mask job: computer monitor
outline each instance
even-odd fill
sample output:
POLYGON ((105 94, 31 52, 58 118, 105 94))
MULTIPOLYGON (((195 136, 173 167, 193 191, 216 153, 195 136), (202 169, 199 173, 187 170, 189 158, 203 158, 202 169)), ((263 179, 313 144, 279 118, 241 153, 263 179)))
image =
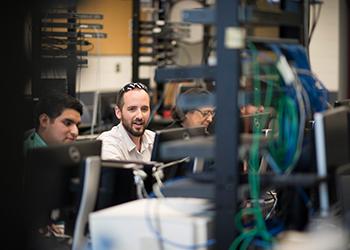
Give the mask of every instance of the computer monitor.
POLYGON ((101 163, 101 174, 100 178, 99 189, 96 202, 95 210, 98 210, 117 205, 137 199, 137 193, 135 184, 134 179, 133 168, 124 167, 122 166, 128 164, 123 162, 103 160, 101 163))
POLYGON ((83 106, 83 114, 81 118, 80 130, 81 129, 90 128, 92 123, 96 124, 97 122, 96 117, 93 117, 94 109, 98 106, 94 104, 97 100, 97 96, 98 97, 94 91, 90 91, 88 92, 78 92, 77 94, 77 98, 79 99, 83 106), (92 119, 94 118, 95 120, 92 119))
POLYGON ((342 219, 344 225, 346 229, 350 231, 350 194, 349 196, 350 188, 350 163, 346 164, 338 167, 336 173, 335 179, 337 192, 336 192, 340 207, 341 211, 342 219))
MULTIPOLYGON (((162 144, 172 141, 177 141, 190 140, 196 137, 203 137, 208 135, 207 131, 205 127, 195 127, 191 128, 174 128, 156 131, 156 133, 151 157, 151 161, 157 162, 168 163, 172 161, 180 160, 185 158, 187 156, 177 158, 170 155, 163 155, 161 150, 162 144)), ((170 179, 176 177, 183 176, 190 172, 199 172, 203 170, 204 164, 204 160, 200 158, 196 157, 194 159, 190 159, 188 162, 178 163, 164 169, 165 179, 170 179)))
POLYGON ((76 95, 83 105, 84 111, 82 117, 82 121, 79 127, 81 134, 91 133, 91 127, 94 123, 94 130, 96 134, 104 130, 108 129, 118 122, 117 118, 115 117, 114 110, 116 100, 116 92, 99 92, 92 91, 88 92, 80 92, 76 95))
POLYGON ((101 152, 101 141, 95 140, 89 141, 82 141, 69 144, 37 148, 29 150, 26 156, 25 162, 26 168, 26 172, 24 180, 24 186, 26 201, 25 206, 27 218, 31 228, 35 230, 41 227, 44 227, 50 223, 52 211, 59 209, 60 215, 66 223, 65 229, 67 234, 72 233, 75 219, 74 213, 79 205, 81 192, 81 179, 83 172, 83 167, 84 159, 89 156, 100 156, 101 152))
POLYGON ((350 143, 349 108, 343 106, 317 113, 314 114, 315 143, 317 166, 318 175, 322 177, 327 177, 328 181, 320 184, 319 193, 319 198, 321 214, 325 216, 329 214, 330 206, 338 200, 335 194, 335 183, 334 176, 338 167, 350 163, 350 143))
POLYGON ((175 128, 160 130, 156 131, 153 148, 151 156, 151 161, 162 162, 168 162, 171 160, 176 160, 174 159, 173 159, 169 156, 163 156, 161 153, 161 147, 162 143, 171 141, 176 140, 190 140, 195 137, 202 136, 207 136, 208 134, 205 127, 195 127, 191 128, 175 128))
POLYGON ((350 99, 343 99, 341 100, 336 100, 334 103, 334 107, 345 106, 350 107, 350 99))

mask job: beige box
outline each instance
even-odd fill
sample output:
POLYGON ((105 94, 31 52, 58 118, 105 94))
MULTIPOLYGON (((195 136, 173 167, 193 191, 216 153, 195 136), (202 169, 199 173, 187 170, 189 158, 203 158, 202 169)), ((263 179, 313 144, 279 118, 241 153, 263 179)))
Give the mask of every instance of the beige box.
POLYGON ((105 250, 109 249, 118 250, 169 250, 183 248, 189 249, 194 246, 199 250, 212 249, 213 237, 213 231, 212 226, 214 214, 211 210, 212 204, 205 199, 189 198, 161 198, 157 199, 141 199, 91 213, 89 222, 93 250, 105 250))

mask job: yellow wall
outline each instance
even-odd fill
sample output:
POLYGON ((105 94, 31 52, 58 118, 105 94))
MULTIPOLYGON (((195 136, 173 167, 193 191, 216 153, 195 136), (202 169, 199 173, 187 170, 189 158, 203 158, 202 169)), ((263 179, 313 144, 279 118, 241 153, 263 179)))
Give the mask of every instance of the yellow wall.
MULTIPOLYGON (((89 23, 96 23, 103 24, 103 29, 97 31, 100 32, 107 33, 107 39, 89 39, 94 44, 94 48, 88 53, 91 55, 131 55, 132 47, 132 42, 130 30, 131 29, 132 9, 132 0, 85 0, 78 3, 78 13, 89 13, 104 14, 104 20, 82 20, 82 22, 89 23)), ((90 32, 94 30, 85 30, 90 32)))

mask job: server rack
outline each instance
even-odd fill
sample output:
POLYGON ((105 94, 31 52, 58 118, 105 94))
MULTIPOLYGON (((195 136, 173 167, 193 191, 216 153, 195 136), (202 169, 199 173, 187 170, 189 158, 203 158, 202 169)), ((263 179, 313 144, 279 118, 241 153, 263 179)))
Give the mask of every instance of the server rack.
MULTIPOLYGON (((186 67, 156 68, 155 81, 160 84, 177 80, 193 79, 197 78, 214 80, 216 84, 216 124, 215 128, 216 140, 214 149, 216 162, 215 193, 216 216, 215 221, 215 249, 228 249, 238 233, 234 224, 234 217, 237 211, 238 199, 237 192, 239 185, 238 156, 239 135, 238 130, 238 119, 239 115, 238 104, 238 89, 241 71, 240 50, 244 48, 247 40, 244 25, 248 24, 253 26, 259 24, 279 27, 280 38, 272 42, 290 41, 307 44, 308 20, 308 11, 309 1, 294 1, 286 0, 281 2, 282 12, 274 13, 257 9, 255 5, 240 5, 241 1, 218 1, 209 8, 186 11, 186 22, 211 24, 216 30, 216 45, 217 63, 214 67, 205 64, 186 67)), ((268 38, 261 40, 268 43, 268 38)), ((251 40, 259 40, 250 36, 251 40)))
POLYGON ((34 99, 38 98, 47 91, 54 90, 64 92, 72 96, 76 96, 76 79, 78 67, 87 67, 88 63, 87 57, 88 55, 88 49, 92 46, 91 38, 106 38, 108 34, 96 31, 103 29, 103 25, 99 23, 85 23, 85 20, 90 19, 99 21, 103 19, 103 15, 94 13, 79 13, 77 10, 77 2, 72 0, 59 3, 49 3, 35 9, 32 14, 32 42, 33 68, 32 70, 33 74, 31 90, 31 94, 34 99))

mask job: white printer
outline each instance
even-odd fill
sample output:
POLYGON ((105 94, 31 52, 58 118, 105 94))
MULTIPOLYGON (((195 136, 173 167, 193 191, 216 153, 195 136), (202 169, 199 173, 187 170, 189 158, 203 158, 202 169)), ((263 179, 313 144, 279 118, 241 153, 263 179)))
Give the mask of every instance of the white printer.
POLYGON ((142 199, 126 203, 91 213, 89 221, 92 246, 93 250, 105 250, 109 249, 118 250, 153 250, 190 249, 213 249, 213 222, 214 214, 212 210, 213 204, 206 199, 190 198, 153 198, 151 199, 142 199))

